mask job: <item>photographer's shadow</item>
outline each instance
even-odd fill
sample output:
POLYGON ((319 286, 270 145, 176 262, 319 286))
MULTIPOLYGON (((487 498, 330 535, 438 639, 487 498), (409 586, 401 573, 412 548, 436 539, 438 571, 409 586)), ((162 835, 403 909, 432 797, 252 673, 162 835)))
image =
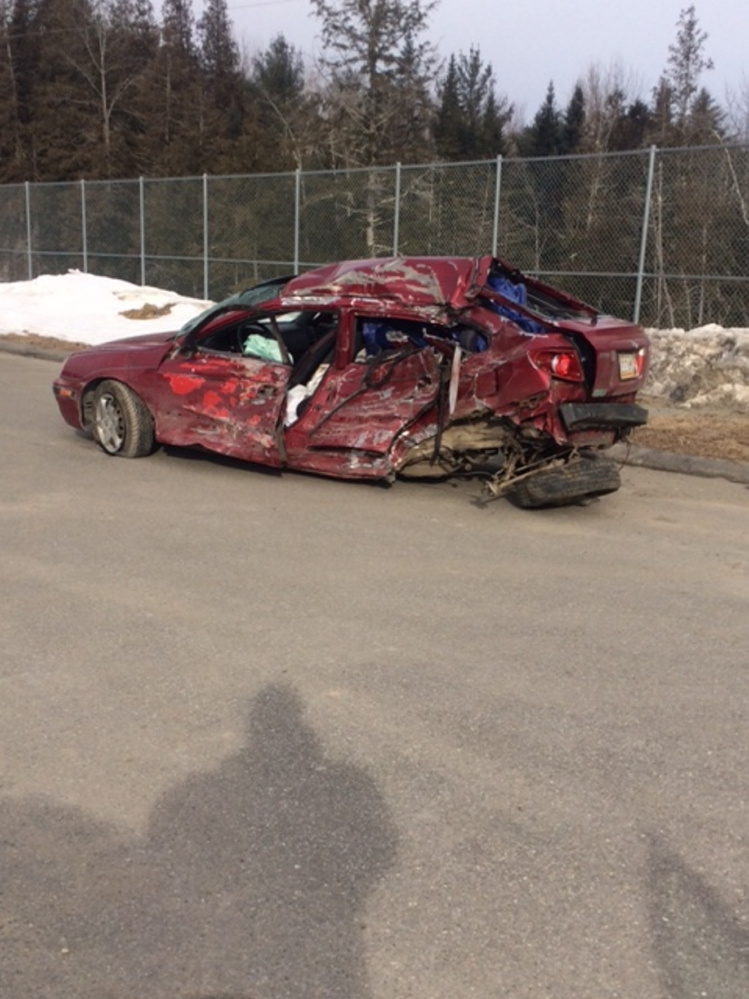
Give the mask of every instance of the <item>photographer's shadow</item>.
MULTIPOLYGON (((366 998, 369 994, 362 927, 368 897, 394 861, 398 837, 383 800, 372 779, 361 768, 328 758, 304 718, 299 696, 287 687, 269 686, 254 699, 249 715, 246 745, 212 772, 194 774, 156 802, 145 837, 127 845, 110 829, 69 810, 36 802, 0 808, 2 840, 16 843, 17 872, 5 897, 25 924, 36 928, 32 939, 27 936, 13 969, 0 956, 0 987, 10 971, 17 995, 94 996, 193 997, 231 999, 366 998), (70 864, 76 846, 85 850, 84 862, 70 864), (20 841, 37 845, 37 852, 17 847, 20 841), (45 982, 33 982, 46 961, 45 982), (51 855, 36 856, 41 841, 51 855), (32 951, 41 946, 44 951, 34 963, 32 951)), ((12 859, 0 845, 2 865, 12 859)))

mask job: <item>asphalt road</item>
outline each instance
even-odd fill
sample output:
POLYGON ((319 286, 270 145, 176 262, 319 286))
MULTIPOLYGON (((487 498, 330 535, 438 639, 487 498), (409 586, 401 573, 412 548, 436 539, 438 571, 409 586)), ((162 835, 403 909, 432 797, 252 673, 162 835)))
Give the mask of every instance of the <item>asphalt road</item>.
POLYGON ((626 467, 622 491, 592 506, 529 513, 503 502, 477 507, 474 486, 396 484, 391 490, 291 474, 280 476, 193 454, 162 453, 137 461, 110 459, 62 423, 50 392, 54 363, 0 353, 0 754, 0 998, 5 999, 488 999, 492 997, 743 999, 749 994, 748 802, 749 492, 743 485, 626 467))

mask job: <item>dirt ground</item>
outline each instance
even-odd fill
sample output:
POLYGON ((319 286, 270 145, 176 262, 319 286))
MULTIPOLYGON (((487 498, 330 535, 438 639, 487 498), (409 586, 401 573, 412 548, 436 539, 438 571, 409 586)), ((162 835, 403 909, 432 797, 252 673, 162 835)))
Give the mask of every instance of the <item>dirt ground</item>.
POLYGON ((675 405, 660 399, 641 397, 641 402, 649 411, 649 420, 647 425, 635 431, 631 439, 634 444, 650 448, 695 456, 749 462, 749 412, 722 408, 688 408, 675 405))
POLYGON ((29 334, 8 334, 3 337, 3 341, 18 347, 27 347, 32 349, 66 353, 70 353, 86 348, 86 344, 28 333, 29 334))
MULTIPOLYGON (((688 408, 672 404, 665 400, 641 396, 640 401, 649 409, 649 421, 647 425, 636 430, 631 438, 632 443, 644 447, 694 456, 749 462, 749 411, 723 408, 688 408)), ((20 347, 25 346, 33 349, 59 351, 68 353, 81 349, 86 345, 30 334, 10 334, 3 339, 20 347)))

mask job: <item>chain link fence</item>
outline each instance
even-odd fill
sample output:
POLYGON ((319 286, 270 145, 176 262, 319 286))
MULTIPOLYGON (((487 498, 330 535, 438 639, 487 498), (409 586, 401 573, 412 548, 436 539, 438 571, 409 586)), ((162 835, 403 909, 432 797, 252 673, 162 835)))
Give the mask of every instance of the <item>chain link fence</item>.
POLYGON ((0 281, 14 281, 73 268, 215 300, 256 282, 336 260, 389 255, 478 255, 490 252, 612 314, 633 318, 649 326, 692 328, 699 325, 749 326, 749 145, 737 145, 537 159, 502 159, 484 162, 265 175, 28 184, 0 187, 0 281))

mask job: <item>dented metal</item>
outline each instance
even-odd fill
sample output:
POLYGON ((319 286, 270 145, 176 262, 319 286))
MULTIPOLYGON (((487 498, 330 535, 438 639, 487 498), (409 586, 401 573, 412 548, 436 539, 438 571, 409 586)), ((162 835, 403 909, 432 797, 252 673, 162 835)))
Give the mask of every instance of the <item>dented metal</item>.
POLYGON ((103 379, 118 381, 142 399, 152 420, 156 443, 202 447, 259 464, 302 469, 344 478, 436 477, 459 474, 484 475, 495 494, 541 469, 568 461, 581 450, 607 448, 646 418, 634 401, 647 373, 647 338, 640 327, 599 314, 596 309, 513 269, 503 261, 487 256, 476 258, 392 258, 337 263, 233 297, 175 334, 132 338, 83 351, 69 358, 54 386, 62 415, 70 425, 85 428, 91 424, 93 392, 103 379))

